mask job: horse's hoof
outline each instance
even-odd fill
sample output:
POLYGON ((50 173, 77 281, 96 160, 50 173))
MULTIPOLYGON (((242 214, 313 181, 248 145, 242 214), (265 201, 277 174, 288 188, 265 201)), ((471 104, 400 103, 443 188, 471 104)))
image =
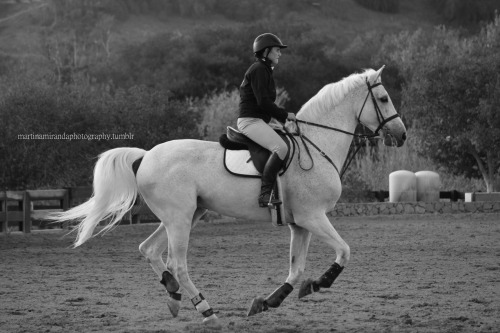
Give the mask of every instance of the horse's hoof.
POLYGON ((222 329, 222 325, 219 319, 215 314, 208 317, 203 320, 203 324, 207 325, 208 326, 213 329, 222 329))
POLYGON ((253 301, 249 310, 247 316, 251 316, 262 312, 267 310, 267 305, 266 307, 265 301, 263 297, 256 297, 253 301))
POLYGON ((309 278, 309 279, 303 281, 301 285, 299 290, 298 297, 300 299, 304 297, 313 293, 313 280, 309 278))
POLYGON ((174 318, 178 316, 179 310, 181 305, 181 301, 176 300, 171 298, 172 297, 167 297, 167 304, 169 309, 171 313, 174 318))

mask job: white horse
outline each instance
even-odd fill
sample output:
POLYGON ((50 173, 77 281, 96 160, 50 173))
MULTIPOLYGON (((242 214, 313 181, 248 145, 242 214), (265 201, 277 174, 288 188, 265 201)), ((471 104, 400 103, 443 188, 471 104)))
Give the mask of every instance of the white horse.
MULTIPOLYGON (((77 237, 74 245, 79 246, 91 238, 94 230, 100 221, 107 219, 109 223, 100 232, 107 231, 120 221, 133 205, 138 192, 161 222, 157 230, 138 247, 168 291, 167 303, 173 316, 177 316, 181 300, 181 291, 192 301, 196 309, 205 317, 204 322, 218 325, 218 319, 205 299, 190 279, 186 261, 190 231, 208 209, 227 216, 250 220, 271 221, 270 210, 258 206, 257 199, 261 185, 259 179, 237 177, 228 173, 222 163, 224 150, 219 143, 195 140, 175 140, 160 144, 148 151, 137 148, 116 148, 101 154, 94 171, 94 194, 87 202, 55 217, 56 221, 79 220, 77 237), (132 164, 142 158, 137 173, 133 171, 132 164), (162 254, 168 249, 166 263, 162 258, 162 254)), ((341 182, 336 166, 343 166, 353 137, 345 132, 352 133, 359 122, 387 138, 391 138, 392 145, 402 146, 406 138, 406 129, 398 115, 387 92, 380 83, 383 67, 377 71, 370 69, 325 86, 301 108, 297 115, 302 134, 318 148, 309 150, 315 164, 311 170, 306 171, 301 166, 311 162, 309 159, 294 157, 286 173, 281 177, 284 202, 286 206, 286 221, 291 221, 290 271, 285 283, 266 298, 255 298, 248 315, 251 315, 279 305, 303 276, 310 239, 313 234, 331 247, 336 253, 335 263, 318 280, 304 280, 299 291, 299 297, 330 287, 350 259, 350 248, 333 227, 326 214, 333 209, 341 194, 341 182)), ((304 150, 306 142, 300 141, 300 148, 304 150)), ((292 129, 294 124, 290 122, 286 127, 292 129)))

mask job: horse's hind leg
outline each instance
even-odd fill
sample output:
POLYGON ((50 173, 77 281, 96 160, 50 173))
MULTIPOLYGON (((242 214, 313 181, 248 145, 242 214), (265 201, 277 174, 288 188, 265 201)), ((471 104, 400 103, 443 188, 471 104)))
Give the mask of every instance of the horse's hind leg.
POLYGON ((162 255, 167 248, 168 244, 168 238, 164 225, 160 224, 156 231, 151 235, 143 242, 139 246, 139 250, 146 259, 160 279, 162 277, 162 273, 168 269, 162 258, 162 255))
MULTIPOLYGON (((180 308, 181 298, 181 294, 178 293, 179 285, 178 281, 174 278, 171 272, 168 268, 171 255, 169 253, 166 265, 162 258, 162 255, 168 247, 168 236, 165 227, 162 223, 153 234, 140 244, 139 249, 150 265, 161 280, 160 282, 164 285, 169 295, 167 299, 167 304, 172 315, 176 317, 180 308)), ((206 213, 207 209, 197 209, 192 220, 193 225, 206 213)))
POLYGON ((168 236, 163 224, 161 224, 156 231, 142 243, 140 244, 139 249, 160 279, 160 283, 164 285, 168 293, 167 304, 170 311, 174 318, 177 316, 180 308, 181 298, 181 294, 177 292, 179 288, 179 285, 168 269, 162 258, 162 254, 168 248, 168 236))
POLYGON ((205 317, 204 322, 213 325, 219 325, 217 316, 216 315, 203 296, 195 286, 189 276, 187 266, 187 254, 189 238, 192 225, 191 221, 183 219, 178 214, 172 214, 172 218, 176 217, 167 223, 163 222, 166 226, 169 240, 169 249, 167 265, 169 270, 173 273, 186 293, 187 293, 197 311, 205 317))

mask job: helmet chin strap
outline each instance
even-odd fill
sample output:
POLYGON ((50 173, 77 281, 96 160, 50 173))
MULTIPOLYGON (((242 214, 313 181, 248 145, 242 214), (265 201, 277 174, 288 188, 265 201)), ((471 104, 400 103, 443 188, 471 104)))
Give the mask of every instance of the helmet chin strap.
POLYGON ((264 52, 264 56, 263 58, 264 60, 268 60, 268 56, 270 52, 270 48, 266 48, 264 52))
MULTIPOLYGON (((264 54, 265 54, 263 58, 263 60, 267 62, 269 60, 268 56, 271 51, 271 48, 266 48, 264 54)), ((274 62, 271 61, 271 67, 274 71, 274 62)))

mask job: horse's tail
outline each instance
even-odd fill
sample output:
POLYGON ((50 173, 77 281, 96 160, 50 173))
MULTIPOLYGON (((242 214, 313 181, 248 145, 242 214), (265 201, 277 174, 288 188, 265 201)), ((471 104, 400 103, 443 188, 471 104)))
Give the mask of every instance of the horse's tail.
POLYGON ((120 221, 123 217, 133 206, 137 196, 138 188, 132 165, 135 161, 141 158, 146 154, 145 150, 137 148, 117 148, 105 152, 100 155, 94 169, 93 190, 93 196, 86 202, 65 212, 53 214, 50 218, 60 222, 70 220, 75 220, 80 221, 77 230, 77 236, 74 245, 76 248, 92 237, 93 231, 100 221, 108 219, 108 223, 98 234, 109 231, 114 225, 120 221))

